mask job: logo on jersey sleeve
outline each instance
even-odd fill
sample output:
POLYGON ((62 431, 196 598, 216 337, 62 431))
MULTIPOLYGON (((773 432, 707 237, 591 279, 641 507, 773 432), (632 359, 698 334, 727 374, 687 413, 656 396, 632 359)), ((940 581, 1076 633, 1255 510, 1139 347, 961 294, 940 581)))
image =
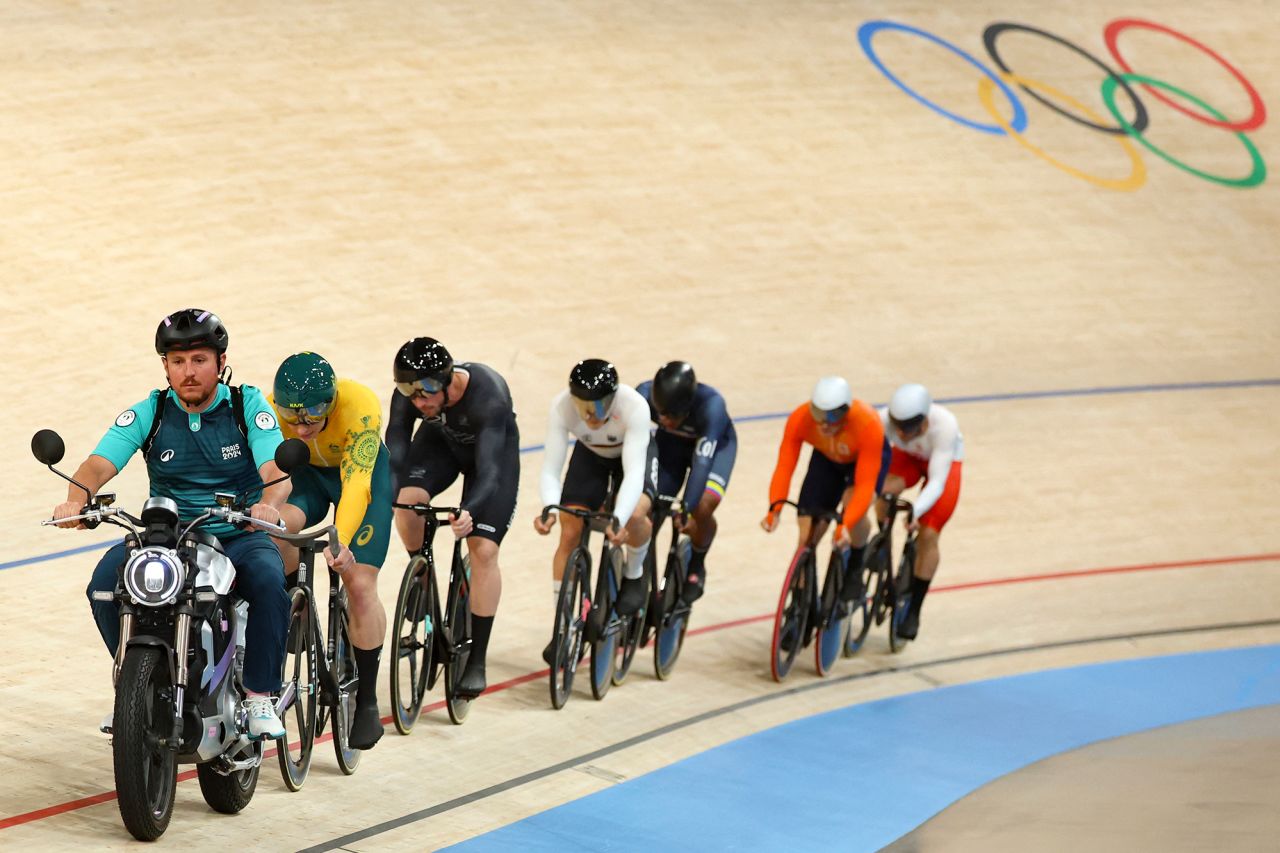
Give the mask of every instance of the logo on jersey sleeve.
POLYGON ((127 427, 134 423, 137 416, 134 410, 130 409, 126 409, 125 411, 121 412, 115 420, 115 424, 120 427, 127 427))
POLYGON ((254 422, 257 427, 262 430, 272 430, 277 428, 277 422, 274 416, 270 413, 266 411, 261 411, 256 416, 254 422))

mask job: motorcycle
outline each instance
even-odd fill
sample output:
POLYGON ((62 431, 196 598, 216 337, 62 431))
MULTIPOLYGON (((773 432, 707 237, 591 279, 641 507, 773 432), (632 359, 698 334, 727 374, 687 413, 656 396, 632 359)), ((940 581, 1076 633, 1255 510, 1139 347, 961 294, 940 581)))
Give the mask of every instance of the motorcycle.
MULTIPOLYGON (((33 456, 57 475, 85 490, 87 501, 80 515, 41 524, 80 521, 91 529, 105 522, 125 529, 126 555, 114 590, 93 593, 95 601, 116 601, 120 608, 120 638, 113 669, 115 701, 111 726, 114 773, 119 809, 126 828, 138 840, 154 840, 166 831, 173 811, 178 764, 195 763, 203 799, 216 811, 233 815, 247 806, 255 792, 264 744, 251 738, 241 701, 244 696, 242 673, 248 604, 233 592, 235 570, 215 537, 199 529, 210 520, 243 521, 246 496, 217 492, 214 506, 186 524, 179 518, 177 502, 165 497, 150 497, 137 517, 114 505, 114 493, 90 494, 86 487, 54 468, 65 454, 65 444, 56 432, 41 429, 32 439, 33 456)), ((275 462, 285 475, 308 460, 307 445, 293 438, 278 447, 275 462)), ((281 717, 296 697, 288 684, 274 704, 281 717)))

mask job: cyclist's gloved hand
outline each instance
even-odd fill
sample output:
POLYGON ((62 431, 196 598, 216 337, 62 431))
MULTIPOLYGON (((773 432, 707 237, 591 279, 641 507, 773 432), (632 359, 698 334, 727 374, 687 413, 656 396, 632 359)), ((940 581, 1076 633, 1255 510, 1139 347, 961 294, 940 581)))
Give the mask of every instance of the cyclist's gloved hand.
POLYGON ((611 545, 617 547, 621 547, 627 543, 629 536, 628 528, 625 525, 619 524, 616 529, 612 525, 605 530, 605 535, 611 545))
POLYGON ((542 535, 548 535, 554 526, 557 520, 557 513, 551 512, 546 517, 545 522, 541 515, 535 516, 534 521, 535 530, 542 535))
POLYGON ((468 510, 463 509, 456 515, 450 515, 450 522, 451 528, 456 538, 464 538, 472 532, 474 524, 471 514, 468 510))
POLYGON ((778 524, 779 518, 778 514, 773 512, 768 512, 759 524, 766 532, 771 533, 775 530, 778 524))
POLYGON ((851 546, 851 537, 848 528, 842 523, 837 525, 834 535, 833 545, 840 548, 847 548, 851 546))

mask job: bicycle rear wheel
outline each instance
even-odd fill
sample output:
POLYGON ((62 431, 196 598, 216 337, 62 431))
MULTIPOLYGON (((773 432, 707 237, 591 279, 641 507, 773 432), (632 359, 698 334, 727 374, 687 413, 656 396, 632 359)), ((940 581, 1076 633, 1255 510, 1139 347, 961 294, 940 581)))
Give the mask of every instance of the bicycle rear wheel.
POLYGON ((349 746, 349 737, 354 718, 359 677, 352 643, 349 634, 349 612, 346 589, 340 589, 338 597, 338 612, 336 621, 337 633, 334 658, 330 663, 330 670, 338 687, 338 694, 334 699, 334 706, 332 714, 333 742, 339 767, 344 775, 351 775, 357 769, 362 753, 349 746))
POLYGON ((434 644, 435 619, 430 600, 434 591, 430 589, 431 577, 425 556, 415 554, 406 568, 399 590, 392 633, 390 677, 390 691, 394 725, 402 735, 410 734, 419 715, 431 672, 435 665, 434 644))
POLYGON ((606 548, 598 574, 596 595, 594 599, 592 616, 596 621, 595 636, 591 642, 591 688, 593 697, 597 700, 602 700, 610 688, 617 661, 616 652, 620 639, 621 622, 614 611, 622 575, 622 550, 606 548))
POLYGON ((665 570, 660 598, 661 603, 659 626, 656 636, 654 652, 655 675, 660 680, 666 680, 670 677, 683 646, 692 607, 684 602, 681 593, 691 551, 690 539, 682 536, 677 547, 677 555, 669 560, 665 570))
POLYGON ((813 559, 813 548, 806 547, 797 550, 787 571, 775 615, 770 664, 772 677, 777 682, 783 681, 788 674, 806 636, 812 604, 812 595, 807 582, 807 575, 811 574, 809 566, 813 559))
POLYGON ((317 689, 315 678, 315 647, 313 613, 310 600, 302 588, 292 590, 290 616, 281 684, 293 686, 294 698, 289 707, 282 709, 281 718, 287 733, 277 741, 277 756, 283 781, 289 791, 295 792, 301 789, 308 775, 314 743, 316 719, 317 689))
POLYGON ((470 566, 469 555, 462 558, 462 575, 451 584, 444 614, 444 635, 453 638, 453 653, 445 660, 445 683, 446 705, 450 719, 456 725, 461 725, 465 721, 470 709, 473 697, 459 695, 458 686, 463 676, 470 655, 471 617, 469 603, 470 593, 470 566))
POLYGON ((841 654, 849 624, 848 605, 841 598, 844 569, 844 562, 839 549, 833 549, 821 593, 820 608, 815 641, 815 666, 818 676, 826 677, 841 654))
POLYGON ((574 676, 581 653, 585 623, 590 607, 586 585, 582 582, 590 573, 589 557, 580 549, 575 549, 567 560, 556 611, 553 630, 552 659, 549 675, 549 683, 552 708, 561 709, 570 695, 574 676))

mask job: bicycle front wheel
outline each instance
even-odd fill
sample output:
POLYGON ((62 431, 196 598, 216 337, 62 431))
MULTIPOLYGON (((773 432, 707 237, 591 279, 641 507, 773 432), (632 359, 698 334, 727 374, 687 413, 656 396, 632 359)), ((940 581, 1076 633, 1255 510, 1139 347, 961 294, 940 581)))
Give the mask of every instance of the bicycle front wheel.
POLYGON ((842 600, 841 595, 843 585, 844 561, 838 549, 833 549, 822 589, 815 645, 815 667, 818 675, 824 677, 829 674, 836 660, 840 657, 849 623, 847 603, 842 600))
POLYGON ((610 688, 616 664, 616 652, 621 624, 614 610, 618 594, 622 570, 621 566, 622 556, 620 549, 607 548, 598 573, 597 590, 591 615, 594 637, 591 642, 591 686, 593 697, 597 700, 602 700, 610 688))
POLYGON ((781 682, 786 678, 803 643, 807 632, 813 594, 807 582, 807 575, 812 574, 808 566, 813 560, 813 549, 806 547, 797 550, 786 573, 775 616, 770 661, 771 675, 776 682, 781 682))
POLYGON ((562 709, 570 694, 574 676, 581 653, 585 623, 591 605, 583 579, 588 578, 590 569, 589 558, 581 549, 576 549, 567 560, 555 616, 552 641, 552 659, 549 675, 549 683, 552 708, 562 709))
POLYGON ((362 753, 349 746, 349 737, 354 718, 359 680, 353 647, 349 634, 349 612, 346 589, 339 591, 337 618, 332 620, 336 625, 335 658, 329 662, 330 670, 338 687, 331 718, 333 722, 333 742, 339 767, 344 775, 351 775, 357 769, 362 753))
POLYGON ((406 569, 399 590, 392 634, 390 677, 390 693, 395 727, 403 735, 410 734, 419 716, 431 673, 435 665, 434 644, 435 623, 431 603, 431 577, 425 557, 415 554, 406 569))
POLYGON ((470 562, 468 556, 463 558, 461 576, 453 579, 445 607, 444 619, 445 635, 452 638, 453 650, 445 664, 445 683, 446 705, 450 719, 456 725, 461 725, 466 719, 474 697, 463 697, 458 690, 470 653, 471 623, 470 605, 470 562))
POLYGON ((308 775, 314 743, 316 720, 317 686, 315 679, 315 644, 313 614, 310 601, 303 589, 295 588, 292 593, 290 617, 283 668, 282 684, 293 687, 294 697, 292 702, 280 715, 286 731, 285 736, 277 741, 277 756, 283 781, 289 791, 295 792, 301 789, 308 775))
POLYGON ((691 542, 686 536, 679 540, 676 556, 668 559, 660 595, 655 597, 661 602, 654 652, 655 675, 660 680, 666 680, 670 677, 681 651, 687 630, 691 608, 682 598, 681 593, 691 551, 691 542))
POLYGON ((843 652, 845 657, 851 657, 860 651, 869 632, 873 618, 873 598, 871 591, 874 578, 874 572, 871 566, 871 561, 864 556, 861 565, 853 569, 849 574, 859 579, 861 593, 849 605, 851 609, 848 629, 843 652))

